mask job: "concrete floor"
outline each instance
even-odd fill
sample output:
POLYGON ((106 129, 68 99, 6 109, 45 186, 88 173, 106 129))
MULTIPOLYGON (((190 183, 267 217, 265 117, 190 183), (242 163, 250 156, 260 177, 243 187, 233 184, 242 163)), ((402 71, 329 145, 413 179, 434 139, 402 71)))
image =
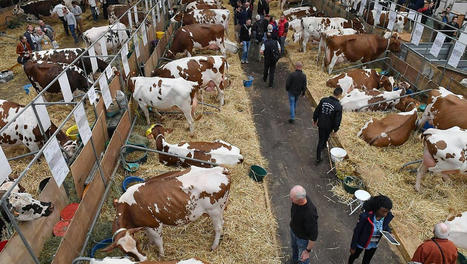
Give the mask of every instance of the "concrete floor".
MULTIPOLYGON (((284 58, 277 64, 274 88, 267 88, 262 79, 263 64, 250 60, 250 64, 245 64, 244 69, 247 75, 252 75, 255 79, 249 94, 253 104, 254 119, 260 138, 262 153, 269 161, 269 172, 268 179, 273 211, 279 223, 278 238, 282 249, 283 263, 290 263, 290 244, 289 231, 290 209, 291 203, 288 197, 289 189, 294 185, 299 184, 305 187, 310 198, 317 208, 319 216, 319 233, 318 240, 312 254, 312 263, 346 263, 353 229, 358 218, 358 213, 350 216, 348 207, 327 197, 333 197, 328 184, 336 179, 333 173, 325 173, 330 169, 326 154, 322 157, 326 159, 318 166, 314 165, 315 154, 318 132, 312 125, 312 107, 306 98, 301 97, 298 103, 295 124, 288 124, 289 114, 288 100, 285 88, 285 83, 288 72, 288 67, 284 58)), ((398 253, 394 253, 386 241, 382 241, 379 248, 374 257, 372 263, 403 263, 398 253)))

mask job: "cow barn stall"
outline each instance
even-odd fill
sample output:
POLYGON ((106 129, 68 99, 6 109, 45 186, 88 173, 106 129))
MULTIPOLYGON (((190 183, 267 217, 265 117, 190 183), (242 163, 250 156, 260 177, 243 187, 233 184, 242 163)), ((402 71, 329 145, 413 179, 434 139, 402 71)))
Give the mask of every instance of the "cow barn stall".
MULTIPOLYGON (((391 224, 399 240, 405 249, 402 253, 411 257, 417 246, 424 240, 432 237, 432 228, 435 223, 446 220, 450 216, 467 210, 467 191, 465 187, 467 183, 467 178, 459 175, 451 177, 451 182, 444 182, 440 176, 428 174, 422 182, 422 190, 418 194, 414 189, 416 174, 406 170, 398 171, 405 162, 420 160, 423 156, 423 145, 419 133, 414 132, 404 144, 398 147, 379 148, 371 146, 356 136, 364 124, 372 118, 382 118, 391 112, 343 112, 341 127, 337 133, 337 141, 332 139, 333 146, 342 146, 348 153, 350 160, 346 160, 337 164, 337 174, 340 178, 351 175, 356 175, 364 181, 367 190, 374 195, 379 193, 389 196, 392 200, 394 206, 392 210, 395 217, 391 224)), ((332 76, 323 71, 320 65, 316 65, 317 45, 310 45, 313 49, 306 52, 308 60, 303 60, 303 53, 298 51, 300 45, 292 42, 289 36, 288 56, 291 61, 291 69, 294 61, 300 61, 304 64, 303 71, 307 76, 310 99, 315 106, 321 98, 332 95, 333 88, 327 87, 325 82, 332 76)), ((332 185, 332 190, 340 201, 347 204, 352 196, 342 191, 342 184, 337 184, 332 185)), ((465 254, 465 250, 459 250, 465 254)))

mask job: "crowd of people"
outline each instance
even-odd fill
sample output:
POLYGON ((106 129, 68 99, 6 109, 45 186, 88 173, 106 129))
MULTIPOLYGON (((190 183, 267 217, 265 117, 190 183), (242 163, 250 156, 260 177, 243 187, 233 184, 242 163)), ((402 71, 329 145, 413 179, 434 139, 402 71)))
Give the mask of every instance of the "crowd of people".
POLYGON ((24 34, 19 36, 19 42, 16 49, 16 52, 18 56, 17 61, 18 63, 23 64, 29 59, 33 51, 38 51, 42 50, 42 44, 48 45, 50 43, 53 48, 58 48, 58 44, 55 39, 56 33, 52 27, 44 22, 43 20, 39 20, 37 25, 35 27, 31 24, 27 24, 26 30, 24 34))

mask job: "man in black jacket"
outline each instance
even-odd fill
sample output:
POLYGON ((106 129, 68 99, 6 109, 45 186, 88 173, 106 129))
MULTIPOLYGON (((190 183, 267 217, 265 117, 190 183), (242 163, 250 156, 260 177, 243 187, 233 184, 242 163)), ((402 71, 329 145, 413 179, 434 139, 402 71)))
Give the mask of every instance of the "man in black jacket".
POLYGON ((295 118, 295 112, 298 99, 300 95, 304 97, 307 84, 306 75, 302 71, 303 66, 301 62, 295 62, 295 72, 289 74, 286 83, 286 90, 288 93, 289 102, 290 106, 290 116, 289 123, 293 123, 295 118))
POLYGON ((247 63, 248 65, 248 52, 250 47, 251 33, 251 21, 252 20, 248 19, 245 24, 241 25, 240 34, 239 39, 243 49, 243 52, 241 58, 241 63, 247 63))
POLYGON ((261 17, 262 19, 265 16, 269 14, 269 0, 259 0, 257 11, 257 12, 261 17))
POLYGON ((343 91, 342 88, 338 87, 334 91, 332 96, 321 99, 320 103, 315 110, 313 116, 313 124, 315 127, 318 126, 319 135, 319 139, 317 149, 316 164, 318 164, 322 161, 321 156, 322 151, 325 147, 332 130, 334 133, 338 131, 341 122, 342 116, 342 107, 339 101, 339 97, 341 96, 343 91))
POLYGON ((263 44, 261 47, 260 53, 264 55, 264 64, 263 81, 266 82, 269 74, 269 83, 268 87, 272 88, 273 86, 274 76, 276 64, 278 59, 279 59, 280 53, 280 45, 278 41, 272 39, 271 34, 269 31, 267 34, 267 39, 263 44))
POLYGON ((295 185, 290 191, 290 198, 292 202, 290 227, 292 250, 292 263, 303 264, 310 264, 310 253, 317 239, 318 233, 318 216, 316 208, 310 199, 306 194, 306 190, 300 185, 295 185))

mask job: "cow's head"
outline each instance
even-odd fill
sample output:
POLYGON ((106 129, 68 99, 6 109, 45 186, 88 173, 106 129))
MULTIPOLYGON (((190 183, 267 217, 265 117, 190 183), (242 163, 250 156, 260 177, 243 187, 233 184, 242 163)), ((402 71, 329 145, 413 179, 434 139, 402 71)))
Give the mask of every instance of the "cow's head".
MULTIPOLYGON (((388 41, 389 41, 388 48, 390 51, 395 52, 400 52, 401 50, 401 45, 400 38, 398 33, 393 33, 390 37, 388 41)), ((386 37, 387 32, 385 35, 385 39, 386 37)))
POLYGON ((229 40, 225 39, 224 41, 225 47, 227 51, 228 52, 233 54, 237 53, 239 48, 238 47, 237 43, 235 43, 229 40))
POLYGON ((394 87, 394 83, 395 83, 394 79, 391 75, 389 78, 388 76, 382 75, 379 83, 379 87, 381 87, 385 90, 388 91, 392 91, 394 87))
POLYGON ((165 55, 165 57, 169 59, 173 59, 175 57, 175 53, 170 49, 168 49, 165 55))
POLYGON ((24 14, 24 10, 18 5, 15 5, 15 6, 12 12, 14 14, 12 15, 17 15, 24 14))
POLYGON ((182 19, 182 14, 184 13, 180 12, 178 12, 170 19, 172 23, 180 22, 182 19))
POLYGON ((132 93, 135 91, 135 84, 136 80, 132 77, 136 77, 137 76, 136 72, 130 72, 130 73, 126 79, 127 83, 128 90, 132 93))
POLYGON ((67 157, 67 158, 71 158, 77 150, 78 145, 77 144, 76 140, 67 140, 62 146, 65 153, 67 157))
POLYGON ((164 128, 161 124, 154 124, 150 126, 150 127, 146 132, 146 134, 147 138, 152 139, 150 138, 157 139, 157 136, 160 135, 164 136, 173 132, 173 129, 168 129, 164 128))
POLYGON ((101 250, 104 252, 108 252, 116 248, 118 248, 126 254, 134 258, 139 261, 146 261, 147 257, 143 254, 139 252, 141 252, 138 241, 134 238, 134 234, 142 229, 141 227, 139 228, 133 228, 131 229, 121 228, 115 231, 113 235, 113 240, 112 244, 101 250))
MULTIPOLYGON (((6 199, 9 209, 18 221, 29 221, 34 220, 43 216, 49 216, 53 211, 53 206, 51 202, 43 202, 32 198, 32 195, 28 193, 22 193, 12 192, 8 198, 6 199)), ((0 197, 2 197, 7 191, 0 191, 0 197)))

